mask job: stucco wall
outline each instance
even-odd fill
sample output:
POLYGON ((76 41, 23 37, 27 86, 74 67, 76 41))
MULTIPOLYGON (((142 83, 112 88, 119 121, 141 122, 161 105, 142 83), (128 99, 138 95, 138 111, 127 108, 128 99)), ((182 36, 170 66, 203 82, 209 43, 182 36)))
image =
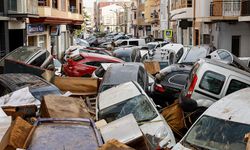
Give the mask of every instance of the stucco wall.
POLYGON ((214 43, 216 47, 217 48, 226 49, 230 51, 231 51, 232 41, 232 36, 240 36, 240 56, 245 57, 250 57, 250 23, 241 22, 239 23, 232 24, 226 23, 222 23, 222 22, 220 23, 214 23, 212 27, 212 34, 214 37, 214 43))

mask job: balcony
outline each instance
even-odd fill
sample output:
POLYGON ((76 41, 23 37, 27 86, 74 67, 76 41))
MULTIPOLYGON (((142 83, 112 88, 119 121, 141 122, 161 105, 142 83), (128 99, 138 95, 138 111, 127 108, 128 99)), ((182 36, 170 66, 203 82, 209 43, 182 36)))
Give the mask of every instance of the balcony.
POLYGON ((171 6, 171 10, 174 10, 184 8, 192 7, 192 0, 174 0, 176 1, 172 1, 171 6))
POLYGON ((241 8, 242 6, 241 12, 241 16, 250 16, 250 0, 242 0, 241 8))
POLYGON ((240 0, 238 1, 228 0, 230 1, 219 1, 211 2, 210 5, 210 16, 217 17, 225 17, 222 19, 227 19, 225 18, 231 19, 236 18, 240 16, 241 8, 241 4, 240 0))
POLYGON ((11 17, 24 18, 33 17, 37 18, 38 16, 38 0, 9 0, 8 3, 8 15, 11 17))

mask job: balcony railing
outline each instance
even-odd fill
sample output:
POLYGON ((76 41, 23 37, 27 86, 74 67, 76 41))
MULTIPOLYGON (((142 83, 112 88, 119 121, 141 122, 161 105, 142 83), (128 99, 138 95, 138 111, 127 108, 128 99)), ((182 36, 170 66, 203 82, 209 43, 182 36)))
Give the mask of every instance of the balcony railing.
POLYGON ((179 9, 183 8, 192 7, 192 0, 181 0, 177 1, 173 1, 171 4, 171 10, 179 9))
POLYGON ((37 15, 38 13, 38 0, 9 0, 8 3, 8 13, 9 15, 16 14, 32 14, 37 15))
POLYGON ((241 8, 242 6, 241 12, 241 16, 250 16, 250 0, 242 0, 242 3, 241 8))
POLYGON ((236 1, 230 0, 232 1, 228 0, 230 1, 221 1, 211 2, 210 5, 210 16, 232 16, 230 17, 236 16, 240 16, 241 8, 241 3, 240 1, 236 1))

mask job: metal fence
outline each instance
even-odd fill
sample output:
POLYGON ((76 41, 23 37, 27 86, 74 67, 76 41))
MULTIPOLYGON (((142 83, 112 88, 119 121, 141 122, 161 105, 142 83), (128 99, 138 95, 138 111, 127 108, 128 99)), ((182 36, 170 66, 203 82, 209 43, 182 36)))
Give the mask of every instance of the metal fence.
POLYGON ((228 0, 230 1, 219 1, 211 2, 210 5, 210 16, 240 16, 241 8, 241 4, 240 0, 236 1, 230 0, 232 1, 228 0))

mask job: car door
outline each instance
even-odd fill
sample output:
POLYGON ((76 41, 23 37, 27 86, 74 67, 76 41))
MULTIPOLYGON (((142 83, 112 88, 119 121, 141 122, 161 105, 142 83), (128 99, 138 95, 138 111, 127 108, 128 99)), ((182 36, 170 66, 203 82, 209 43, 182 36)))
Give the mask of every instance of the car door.
POLYGON ((202 76, 198 78, 202 78, 195 84, 197 84, 195 88, 191 98, 195 100, 202 99, 209 99, 213 101, 217 101, 218 100, 222 97, 223 93, 223 89, 225 88, 225 85, 227 77, 224 74, 216 72, 214 69, 214 71, 210 70, 206 70, 202 75, 202 76))
POLYGON ((0 97, 12 92, 7 86, 0 82, 0 97))
POLYGON ((250 77, 249 80, 244 79, 236 76, 231 75, 228 80, 227 85, 226 83, 226 87, 224 91, 223 96, 225 96, 232 93, 242 89, 245 88, 250 87, 250 77))

